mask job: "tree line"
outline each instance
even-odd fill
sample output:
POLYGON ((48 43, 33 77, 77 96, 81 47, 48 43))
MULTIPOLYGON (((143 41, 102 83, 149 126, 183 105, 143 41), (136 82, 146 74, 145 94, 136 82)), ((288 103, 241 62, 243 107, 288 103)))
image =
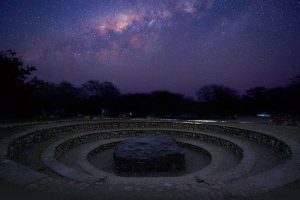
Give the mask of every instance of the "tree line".
POLYGON ((83 115, 100 115, 110 117, 153 117, 176 118, 217 118, 232 117, 238 115, 254 115, 260 112, 291 114, 296 115, 300 114, 300 75, 293 77, 288 86, 268 89, 263 87, 255 87, 248 90, 242 95, 233 89, 222 85, 209 85, 201 87, 196 93, 197 100, 192 99, 180 94, 174 93, 167 91, 156 91, 149 93, 121 94, 118 88, 110 82, 103 82, 96 80, 90 80, 77 87, 68 82, 54 83, 45 81, 35 77, 31 77, 36 67, 25 65, 22 60, 18 57, 14 51, 9 50, 0 53, 0 117, 6 119, 10 118, 47 117, 51 116, 68 117, 83 115))

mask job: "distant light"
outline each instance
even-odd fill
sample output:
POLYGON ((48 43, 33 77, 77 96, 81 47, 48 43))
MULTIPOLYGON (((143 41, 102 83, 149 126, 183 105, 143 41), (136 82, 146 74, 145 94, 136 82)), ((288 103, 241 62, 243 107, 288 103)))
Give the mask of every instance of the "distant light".
POLYGON ((185 123, 192 123, 190 122, 195 123, 215 123, 219 121, 211 120, 189 120, 185 123))
POLYGON ((258 112, 257 117, 269 118, 271 115, 267 113, 263 112, 264 113, 259 113, 258 112))

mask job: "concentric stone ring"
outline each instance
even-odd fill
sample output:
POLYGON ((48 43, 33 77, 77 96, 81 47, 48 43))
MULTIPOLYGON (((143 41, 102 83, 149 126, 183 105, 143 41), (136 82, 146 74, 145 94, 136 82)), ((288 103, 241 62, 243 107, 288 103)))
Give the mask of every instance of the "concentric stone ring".
POLYGON ((167 120, 109 120, 80 122, 76 121, 49 124, 37 129, 24 132, 2 140, 1 149, 1 176, 9 181, 27 188, 34 188, 38 191, 64 193, 69 190, 92 197, 102 194, 112 197, 115 193, 128 190, 132 191, 132 195, 143 194, 149 195, 149 191, 160 191, 162 187, 183 199, 192 194, 197 198, 197 194, 206 194, 207 198, 214 199, 229 197, 243 197, 266 192, 292 182, 300 178, 300 152, 298 143, 290 140, 279 134, 268 133, 241 127, 241 124, 223 124, 197 123, 189 121, 167 120), (198 156, 204 159, 203 164, 191 167, 189 171, 170 176, 166 175, 139 177, 131 176, 121 176, 110 171, 101 169, 93 160, 96 156, 99 163, 105 163, 110 156, 110 151, 122 140, 135 136, 146 136, 159 134, 169 135, 175 138, 178 144, 187 151, 192 152, 187 165, 193 165, 193 160, 198 156), (183 191, 188 192, 185 196, 183 191))

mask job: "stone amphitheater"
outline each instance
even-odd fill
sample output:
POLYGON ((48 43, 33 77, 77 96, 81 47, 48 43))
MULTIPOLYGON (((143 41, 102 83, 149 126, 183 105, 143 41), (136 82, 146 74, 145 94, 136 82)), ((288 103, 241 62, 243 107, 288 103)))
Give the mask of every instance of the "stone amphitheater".
POLYGON ((132 119, 103 119, 99 120, 73 120, 47 123, 33 124, 18 133, 6 137, 1 140, 0 151, 0 179, 31 193, 38 193, 61 196, 72 199, 194 199, 256 199, 265 194, 269 194, 290 184, 299 186, 300 172, 300 128, 257 123, 223 122, 216 122, 212 123, 200 121, 166 120, 132 119), (133 136, 162 135, 160 134, 173 136, 186 153, 186 170, 180 173, 157 174, 148 176, 122 176, 115 174, 112 169, 112 150, 121 141, 133 136))

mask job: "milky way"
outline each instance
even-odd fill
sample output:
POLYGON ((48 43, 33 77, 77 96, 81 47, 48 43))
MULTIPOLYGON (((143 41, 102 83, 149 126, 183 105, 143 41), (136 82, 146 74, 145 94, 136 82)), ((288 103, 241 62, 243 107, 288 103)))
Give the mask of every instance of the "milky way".
POLYGON ((132 0, 46 0, 42 1, 34 0, 5 0, 0 2, 0 50, 15 49, 27 64, 37 65, 38 70, 36 75, 43 79, 56 82, 65 80, 78 85, 90 79, 112 82, 124 92, 147 92, 155 90, 168 90, 192 96, 198 88, 204 85, 213 83, 226 85, 237 89, 241 92, 255 86, 273 87, 288 84, 288 79, 300 73, 300 2, 296 0, 283 1, 279 0, 132 0))

